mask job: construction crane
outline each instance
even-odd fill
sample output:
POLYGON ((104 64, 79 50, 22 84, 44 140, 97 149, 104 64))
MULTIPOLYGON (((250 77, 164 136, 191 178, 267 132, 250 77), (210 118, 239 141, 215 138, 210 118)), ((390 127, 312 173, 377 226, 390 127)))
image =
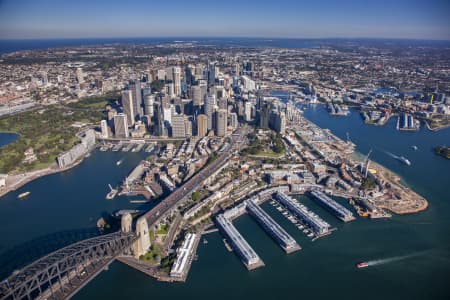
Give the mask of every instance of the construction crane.
POLYGON ((365 160, 364 173, 364 178, 367 178, 368 173, 369 163, 370 162, 369 157, 372 151, 372 150, 371 148, 367 155, 365 160))

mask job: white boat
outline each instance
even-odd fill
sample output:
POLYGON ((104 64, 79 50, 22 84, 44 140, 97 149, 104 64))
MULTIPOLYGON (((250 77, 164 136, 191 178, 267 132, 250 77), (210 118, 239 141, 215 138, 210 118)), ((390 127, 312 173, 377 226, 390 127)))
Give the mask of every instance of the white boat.
POLYGON ((27 191, 25 192, 24 192, 18 195, 18 199, 22 199, 30 195, 32 193, 28 191, 27 191))

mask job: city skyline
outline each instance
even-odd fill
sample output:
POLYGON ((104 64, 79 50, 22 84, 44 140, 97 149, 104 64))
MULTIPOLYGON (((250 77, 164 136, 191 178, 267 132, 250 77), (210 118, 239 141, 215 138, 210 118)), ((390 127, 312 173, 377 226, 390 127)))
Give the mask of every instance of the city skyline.
POLYGON ((224 5, 203 1, 188 3, 176 0, 170 3, 135 1, 126 5, 119 1, 96 1, 92 3, 82 0, 75 3, 66 1, 14 1, 6 0, 0 2, 0 39, 98 38, 151 37, 247 37, 288 38, 390 38, 450 40, 450 2, 437 0, 427 2, 423 1, 356 1, 352 0, 342 1, 326 0, 313 2, 283 0, 269 3, 261 3, 254 0, 243 3, 233 0, 224 5))

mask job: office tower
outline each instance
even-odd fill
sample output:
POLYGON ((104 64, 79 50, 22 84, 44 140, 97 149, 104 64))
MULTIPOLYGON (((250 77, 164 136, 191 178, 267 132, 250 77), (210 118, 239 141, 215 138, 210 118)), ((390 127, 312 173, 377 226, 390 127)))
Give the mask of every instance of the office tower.
POLYGON ((154 116, 155 122, 155 128, 154 133, 158 136, 167 136, 167 129, 165 125, 163 107, 162 109, 162 104, 159 102, 155 102, 154 106, 155 106, 154 116))
POLYGON ((270 107, 269 103, 263 101, 261 105, 263 105, 262 106, 259 111, 259 126, 262 128, 269 128, 270 107))
POLYGON ((184 71, 185 75, 185 80, 187 85, 193 85, 195 81, 195 77, 194 75, 195 71, 195 67, 189 65, 187 66, 186 66, 184 71))
POLYGON ((261 109, 263 100, 264 100, 262 93, 262 92, 259 88, 256 93, 257 94, 256 105, 256 109, 259 110, 261 109))
POLYGON ((246 75, 242 75, 244 76, 241 76, 241 80, 243 87, 244 90, 247 91, 254 91, 256 89, 256 85, 255 81, 254 81, 247 76, 246 75))
POLYGON ((167 95, 171 98, 175 95, 174 92, 174 84, 172 83, 167 83, 165 84, 165 88, 164 90, 166 95, 167 95))
POLYGON ((226 135, 227 129, 227 113, 226 109, 219 109, 216 114, 216 121, 215 132, 217 136, 222 137, 226 135))
POLYGON ((215 96, 208 96, 206 97, 205 106, 205 114, 207 115, 208 119, 208 124, 207 126, 208 130, 209 130, 213 129, 214 123, 214 118, 213 120, 216 103, 216 99, 215 96))
POLYGON ((129 90, 131 91, 133 104, 134 116, 133 121, 139 120, 142 115, 143 115, 142 108, 142 94, 139 80, 130 80, 129 85, 129 90))
POLYGON ((235 76, 240 76, 240 65, 241 64, 237 63, 235 65, 235 76))
POLYGON ((163 105, 162 108, 164 122, 167 123, 171 124, 171 120, 173 113, 174 115, 175 108, 174 106, 170 104, 171 105, 163 105))
POLYGON ((118 113, 114 118, 114 120, 115 136, 118 138, 126 138, 129 136, 128 127, 127 115, 122 113, 118 113))
POLYGON ((177 96, 180 96, 181 94, 181 71, 180 67, 174 67, 172 68, 173 74, 174 94, 177 96))
POLYGON ((172 116, 172 120, 171 124, 172 130, 172 137, 178 138, 182 138, 186 137, 185 124, 185 116, 181 114, 177 114, 172 116))
POLYGON ((135 112, 134 109, 133 98, 131 90, 124 90, 126 91, 122 91, 121 99, 123 112, 127 117, 128 122, 128 126, 132 126, 134 123, 135 112))
POLYGON ((236 102, 238 116, 240 117, 244 117, 245 113, 245 108, 244 104, 242 100, 240 100, 236 102))
POLYGON ((285 112, 278 112, 274 114, 274 121, 272 127, 272 129, 279 133, 283 135, 285 134, 286 126, 286 116, 285 112))
POLYGON ((245 101, 244 112, 244 120, 248 122, 252 120, 252 103, 248 101, 246 103, 245 101))
POLYGON ((201 86, 192 86, 191 89, 191 96, 193 101, 193 105, 199 107, 203 105, 204 103, 204 97, 203 92, 201 86))
POLYGON ((206 136, 206 135, 208 131, 208 117, 204 114, 199 114, 197 117, 197 136, 202 137, 206 136))
POLYGON ((144 114, 148 116, 153 117, 154 113, 154 108, 155 96, 150 94, 148 94, 144 96, 144 114))
POLYGON ((157 80, 162 80, 162 81, 166 80, 166 71, 164 69, 161 69, 157 70, 157 75, 156 73, 157 80))
POLYGON ((76 70, 76 74, 77 80, 79 84, 84 83, 84 74, 82 68, 77 68, 76 70))
POLYGON ((217 75, 216 72, 216 68, 214 63, 209 63, 208 66, 208 85, 211 86, 215 84, 215 79, 217 75))
POLYGON ((188 118, 185 118, 185 131, 186 137, 191 137, 193 135, 192 128, 192 120, 188 118))
POLYGON ((233 112, 229 114, 230 118, 230 126, 234 129, 236 129, 238 126, 238 118, 237 114, 233 112))
POLYGON ((227 109, 227 106, 228 102, 227 98, 217 98, 219 99, 218 102, 218 108, 221 109, 227 109))
POLYGON ((109 134, 108 133, 108 128, 107 121, 105 120, 101 120, 100 124, 101 130, 101 137, 104 138, 108 138, 109 134))

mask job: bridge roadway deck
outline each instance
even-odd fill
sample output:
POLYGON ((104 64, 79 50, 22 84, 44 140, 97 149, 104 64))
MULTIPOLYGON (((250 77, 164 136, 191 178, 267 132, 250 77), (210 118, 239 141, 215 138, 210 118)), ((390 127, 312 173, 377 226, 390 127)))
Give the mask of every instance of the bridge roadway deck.
MULTIPOLYGON (((226 163, 234 150, 234 146, 236 145, 236 137, 233 137, 232 143, 230 148, 222 153, 217 159, 205 167, 201 170, 184 184, 172 193, 166 198, 153 208, 143 215, 147 220, 149 226, 156 223, 163 215, 169 211, 179 202, 187 196, 191 195, 191 192, 195 191, 199 184, 200 184, 224 164, 226 163)), ((240 133, 239 138, 242 137, 240 133)))

